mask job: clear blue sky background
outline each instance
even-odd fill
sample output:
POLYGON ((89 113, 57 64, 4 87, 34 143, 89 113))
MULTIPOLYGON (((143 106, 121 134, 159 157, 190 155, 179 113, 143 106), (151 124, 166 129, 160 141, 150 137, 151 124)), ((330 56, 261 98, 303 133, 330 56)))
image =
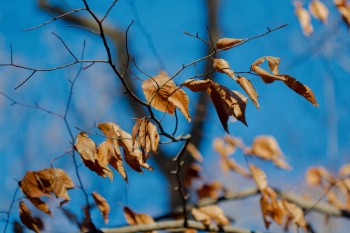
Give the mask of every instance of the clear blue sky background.
MULTIPOLYGON (((303 180, 305 170, 310 166, 321 165, 335 173, 344 164, 349 162, 350 146, 350 129, 349 108, 350 104, 349 59, 349 33, 331 1, 324 2, 330 9, 329 23, 325 26, 313 18, 314 34, 306 39, 294 14, 292 1, 237 1, 222 0, 219 5, 220 30, 222 37, 246 38, 266 32, 266 27, 272 28, 288 23, 288 27, 246 44, 234 50, 223 53, 222 57, 229 61, 234 71, 247 71, 254 60, 265 55, 281 57, 280 72, 290 74, 310 87, 314 92, 320 107, 315 107, 282 84, 265 85, 258 77, 252 76, 252 81, 259 94, 260 110, 256 110, 252 103, 248 103, 246 114, 248 128, 239 123, 231 123, 229 127, 231 132, 249 145, 256 135, 267 134, 275 136, 288 160, 294 168, 292 172, 282 171, 258 161, 267 173, 271 184, 295 191, 305 187, 303 180)), ((149 74, 156 75, 162 66, 156 59, 160 58, 169 74, 176 72, 182 65, 203 56, 205 49, 203 43, 182 33, 186 31, 206 37, 206 10, 204 2, 199 0, 183 1, 142 1, 120 0, 106 22, 124 31, 133 18, 135 23, 130 32, 130 48, 140 67, 149 74), (154 56, 141 29, 146 31, 159 54, 158 58, 154 56)), ((37 170, 49 167, 52 160, 70 149, 69 136, 62 120, 41 111, 17 105, 11 106, 11 101, 0 96, 0 157, 0 181, 2 185, 0 197, 0 211, 8 209, 19 180, 27 170, 37 170)), ((51 32, 55 32, 63 38, 76 54, 81 54, 83 41, 86 40, 86 59, 103 59, 105 55, 99 38, 80 29, 70 28, 59 20, 35 31, 23 32, 25 28, 33 27, 50 19, 49 15, 38 8, 35 1, 0 1, 0 63, 8 63, 10 59, 10 44, 13 44, 13 58, 16 63, 36 67, 52 67, 70 62, 71 58, 60 42, 51 32)), ((128 106, 123 105, 123 89, 106 66, 96 65, 81 74, 77 82, 71 110, 68 116, 69 124, 87 130, 97 122, 114 121, 130 132, 133 116, 128 115, 128 106)), ((110 226, 124 223, 120 205, 127 205, 139 212, 146 212, 154 216, 167 212, 168 201, 164 179, 157 170, 140 175, 128 169, 129 186, 117 174, 113 183, 96 176, 85 168, 80 167, 84 184, 89 192, 97 190, 111 203, 110 226)), ((37 104, 62 115, 67 102, 70 85, 67 79, 72 79, 78 71, 78 66, 55 72, 37 74, 22 87, 15 91, 14 87, 26 78, 29 73, 18 69, 1 67, 0 91, 21 103, 31 105, 37 104)), ((217 158, 211 146, 211 140, 225 134, 215 112, 207 120, 204 137, 205 141, 200 149, 205 157, 204 172, 207 181, 220 180, 232 189, 239 190, 242 183, 234 174, 224 175, 219 171, 217 158), (237 178, 237 182, 232 183, 232 177, 237 178)), ((54 227, 66 223, 66 228, 62 232, 76 228, 64 221, 56 207, 59 202, 50 202, 56 219, 47 219, 48 232, 57 232, 54 227)), ((73 201, 66 206, 81 216, 80 208, 84 204, 80 189, 69 192, 73 201)), ((58 167, 66 169, 76 182, 71 156, 66 156, 53 164, 58 167)), ((92 5, 101 16, 111 1, 100 1, 92 5)), ((218 81, 233 89, 237 87, 225 75, 218 75, 218 81)), ((263 229, 261 221, 253 225, 245 218, 240 226, 263 229)), ((176 82, 181 83, 194 73, 189 69, 177 78, 176 82)), ((179 132, 187 133, 189 124, 182 118, 179 132)), ((95 211, 94 219, 98 226, 103 227, 103 218, 95 211)), ((17 219, 18 213, 16 203, 11 213, 11 220, 17 219)), ((169 146, 169 156, 176 155, 175 146, 169 146)), ((82 6, 78 1, 66 1, 73 7, 82 6)), ((234 158, 243 164, 243 157, 239 154, 234 158)), ((237 213, 228 213, 232 217, 240 219, 237 213)), ((190 103, 191 110, 195 107, 195 100, 190 103)), ((52 2, 62 4, 61 0, 52 2)))

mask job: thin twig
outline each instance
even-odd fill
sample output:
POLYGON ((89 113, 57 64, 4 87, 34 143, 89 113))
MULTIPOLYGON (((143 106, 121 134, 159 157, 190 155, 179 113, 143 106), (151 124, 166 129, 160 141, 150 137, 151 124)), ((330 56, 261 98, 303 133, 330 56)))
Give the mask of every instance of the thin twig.
POLYGON ((19 186, 18 185, 14 193, 11 203, 7 212, 6 223, 3 233, 6 233, 6 231, 10 221, 9 222, 10 217, 10 214, 14 204, 15 203, 17 194, 19 190, 19 186))
POLYGON ((114 0, 114 1, 111 5, 107 11, 105 15, 101 20, 101 22, 102 24, 105 19, 106 19, 110 12, 113 8, 115 4, 116 4, 118 0, 114 0))

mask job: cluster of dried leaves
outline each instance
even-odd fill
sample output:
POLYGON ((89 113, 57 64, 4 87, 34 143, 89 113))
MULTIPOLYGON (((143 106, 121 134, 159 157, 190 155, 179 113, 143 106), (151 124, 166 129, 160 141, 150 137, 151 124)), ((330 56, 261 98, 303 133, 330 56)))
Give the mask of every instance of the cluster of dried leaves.
POLYGON ((333 205, 338 209, 343 210, 350 211, 350 164, 346 164, 340 168, 337 176, 334 176, 323 167, 313 167, 309 169, 306 173, 306 180, 309 185, 316 186, 320 188, 326 195, 328 202, 333 205))
POLYGON ((104 177, 108 176, 113 181, 113 173, 108 165, 112 166, 123 178, 127 183, 127 175, 123 163, 123 157, 121 152, 121 148, 123 149, 124 159, 127 164, 133 169, 139 173, 143 173, 141 167, 153 171, 152 167, 147 163, 147 159, 150 158, 149 153, 150 151, 155 152, 157 151, 159 141, 159 137, 157 129, 155 125, 145 118, 137 119, 131 135, 120 128, 117 124, 111 122, 101 123, 97 126, 103 133, 106 138, 97 148, 95 143, 85 132, 81 132, 78 136, 75 144, 75 148, 79 153, 83 161, 84 165, 101 176, 104 177))
MULTIPOLYGON (((309 4, 309 12, 303 7, 301 1, 294 1, 295 9, 295 13, 298 19, 303 31, 304 35, 308 36, 313 33, 313 28, 310 13, 315 19, 319 20, 323 23, 326 24, 328 21, 329 12, 327 7, 319 0, 312 0, 309 4)), ((334 3, 342 17, 343 21, 345 22, 348 27, 350 27, 350 6, 347 0, 334 0, 334 3)))

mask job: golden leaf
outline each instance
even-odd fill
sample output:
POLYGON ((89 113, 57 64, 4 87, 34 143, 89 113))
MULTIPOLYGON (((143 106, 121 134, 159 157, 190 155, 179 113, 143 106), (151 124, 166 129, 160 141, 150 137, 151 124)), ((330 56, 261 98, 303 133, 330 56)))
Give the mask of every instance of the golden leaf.
POLYGON ((235 80, 236 80, 236 78, 234 74, 234 71, 230 69, 230 65, 229 64, 226 60, 222 59, 213 59, 213 67, 216 71, 227 74, 230 77, 235 80))
POLYGON ((346 0, 334 0, 334 2, 339 12, 342 16, 343 21, 345 22, 349 29, 350 25, 350 9, 349 5, 346 0))
POLYGON ((226 38, 222 38, 218 40, 216 44, 217 49, 220 49, 227 50, 242 42, 243 41, 242 39, 226 38))
POLYGON ((136 134, 132 136, 132 140, 134 144, 137 136, 138 139, 138 144, 140 145, 141 149, 147 153, 151 150, 156 153, 158 147, 159 141, 159 135, 156 126, 146 118, 140 118, 142 119, 138 119, 133 129, 133 133, 136 132, 136 134))
POLYGON ((225 87, 219 84, 213 82, 212 86, 208 90, 210 96, 215 108, 221 122, 226 132, 229 133, 228 128, 227 122, 230 115, 234 116, 238 120, 242 122, 243 124, 247 125, 245 117, 245 110, 246 106, 247 98, 238 92, 236 91, 232 91, 225 87))
POLYGON ((109 220, 108 217, 108 215, 110 211, 110 207, 108 203, 105 198, 96 192, 93 192, 92 195, 96 204, 103 216, 105 224, 107 224, 109 220))
POLYGON ((268 186, 267 178, 265 173, 262 170, 255 166, 251 164, 249 164, 249 168, 251 172, 253 179, 255 182, 260 192, 263 192, 268 186))
MULTIPOLYGON (((150 224, 155 222, 153 218, 149 215, 145 214, 136 213, 129 208, 128 207, 124 207, 123 212, 124 212, 124 216, 126 220, 126 222, 130 225, 135 225, 150 224)), ((145 233, 155 233, 158 231, 149 231, 145 233)))
POLYGON ((246 78, 242 76, 238 76, 237 81, 239 84, 247 94, 250 98, 256 107, 258 109, 259 109, 258 96, 257 92, 255 90, 251 82, 246 78))
POLYGON ((288 75, 280 75, 285 78, 284 82, 286 85, 297 93, 305 98, 315 106, 318 106, 318 104, 314 95, 311 89, 307 86, 298 81, 294 78, 288 75))
POLYGON ((320 20, 324 23, 327 23, 328 19, 329 12, 327 7, 320 1, 318 0, 312 0, 309 5, 309 9, 311 13, 316 19, 320 20))
POLYGON ((251 175, 246 169, 241 166, 233 159, 232 158, 230 159, 227 157, 221 157, 220 164, 221 169, 225 172, 229 171, 230 170, 242 175, 246 177, 251 177, 251 175))
POLYGON ((160 111, 165 112, 173 115, 175 111, 175 107, 179 108, 179 109, 189 122, 190 118, 188 110, 189 100, 187 94, 183 90, 176 86, 172 79, 171 79, 164 73, 160 73, 159 75, 150 78, 146 80, 142 83, 142 89, 146 99, 151 106, 160 111))
POLYGON ((213 142, 213 147, 216 152, 219 153, 220 156, 225 157, 226 157, 234 153, 236 147, 229 143, 225 143, 225 141, 221 138, 215 138, 213 142))
POLYGON ((33 217, 31 212, 23 201, 20 201, 19 204, 20 217, 21 221, 27 228, 36 232, 37 233, 41 232, 40 231, 40 229, 38 221, 33 217))
POLYGON ((254 139, 252 147, 245 150, 246 155, 247 154, 254 155, 265 160, 269 160, 271 161, 277 166, 284 169, 291 169, 291 167, 284 161, 284 157, 275 138, 271 136, 259 136, 254 139))
POLYGON ((330 183, 335 183, 336 180, 335 179, 325 168, 320 166, 321 167, 312 167, 308 169, 305 176, 306 180, 306 182, 310 185, 323 185, 323 180, 324 180, 330 183))
POLYGON ((313 28, 311 22, 311 18, 307 10, 302 7, 302 3, 300 1, 296 1, 295 3, 294 1, 295 7, 295 13, 298 19, 303 31, 304 35, 308 36, 313 32, 313 28))
POLYGON ((269 56, 265 56, 263 57, 262 57, 253 62, 253 63, 251 66, 251 70, 258 74, 262 79, 265 83, 269 84, 275 81, 276 80, 284 80, 284 78, 279 76, 278 74, 279 72, 279 68, 280 58, 276 57, 269 56), (269 68, 272 73, 272 74, 265 70, 260 67, 259 66, 266 60, 267 60, 269 68))
POLYGON ((186 87, 192 91, 195 92, 205 91, 211 86, 212 82, 210 79, 204 80, 189 79, 180 85, 186 87))

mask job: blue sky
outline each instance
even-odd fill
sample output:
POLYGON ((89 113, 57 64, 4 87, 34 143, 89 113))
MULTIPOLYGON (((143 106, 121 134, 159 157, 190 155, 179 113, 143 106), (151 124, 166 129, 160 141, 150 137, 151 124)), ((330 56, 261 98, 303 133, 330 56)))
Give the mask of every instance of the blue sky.
MULTIPOLYGON (((266 55, 281 57, 280 73, 287 73, 309 86, 314 92, 320 107, 315 107, 280 83, 266 85, 257 77, 250 77, 259 95, 260 109, 256 109, 250 101, 245 112, 249 128, 239 123, 231 123, 229 127, 232 134, 241 138, 248 146, 255 136, 262 134, 273 135, 278 141, 288 161, 295 168, 290 172, 278 170, 272 166, 257 162, 267 173, 272 184, 294 190, 304 188, 303 179, 304 173, 308 166, 322 165, 335 173, 341 165, 349 162, 350 144, 349 93, 349 34, 332 2, 325 2, 330 11, 329 23, 325 25, 313 19, 315 33, 310 37, 305 37, 294 14, 292 1, 249 1, 221 0, 219 6, 220 33, 223 37, 248 38, 265 32, 267 27, 272 28, 288 23, 287 27, 220 55, 227 60, 235 71, 248 71, 252 62, 258 58, 266 55)), ((138 64, 143 70, 152 75, 157 74, 163 65, 158 62, 160 58, 168 73, 173 74, 184 64, 203 56, 205 49, 202 42, 184 35, 185 31, 206 37, 206 7, 201 0, 183 1, 136 1, 126 0, 118 2, 107 21, 110 25, 124 31, 134 18, 135 23, 130 32, 130 49, 135 56, 138 64), (149 46, 150 40, 160 57, 155 57, 149 46), (142 29, 148 34, 148 41, 142 29)), ((69 136, 61 119, 37 110, 17 105, 11 106, 11 102, 0 96, 1 159, 0 170, 0 181, 3 185, 0 207, 1 211, 8 208, 17 184, 27 170, 38 170, 50 166, 50 161, 70 149, 69 136)), ((0 63, 8 63, 10 58, 10 47, 12 43, 14 61, 24 65, 36 67, 50 67, 68 63, 72 59, 52 31, 61 36, 75 53, 80 54, 84 39, 86 43, 85 57, 103 59, 105 55, 99 38, 80 29, 68 27, 60 20, 37 30, 26 32, 21 30, 35 26, 50 19, 49 15, 38 8, 35 1, 0 1, 0 63)), ((114 121, 130 132, 133 120, 128 111, 129 107, 123 104, 123 90, 119 81, 114 78, 109 68, 102 65, 96 65, 82 73, 76 84, 68 120, 72 126, 89 130, 95 122, 114 121)), ((84 184, 89 192, 97 190, 109 200, 111 205, 111 226, 123 223, 120 206, 125 204, 152 215, 159 215, 167 211, 167 190, 164 186, 164 179, 157 170, 140 175, 128 169, 130 180, 128 186, 117 176, 113 183, 97 177, 85 168, 80 167, 84 184)), ((68 80, 76 76, 79 66, 55 72, 37 74, 22 87, 14 91, 15 86, 25 79, 29 73, 18 69, 1 67, 0 91, 21 103, 32 105, 38 104, 57 113, 63 114, 66 105, 70 86, 68 80)), ((211 104, 210 115, 205 128, 204 141, 200 149, 205 157, 204 174, 210 182, 215 179, 229 182, 233 175, 222 175, 218 168, 218 160, 211 147, 211 141, 216 137, 226 135, 211 104)), ((80 190, 72 190, 72 202, 66 206, 78 213, 83 203, 80 190)), ((58 167, 66 169, 76 181, 71 158, 66 156, 53 164, 58 167)), ((92 4, 100 16, 108 8, 110 0, 92 4)), ((238 88, 225 75, 218 75, 218 82, 232 88, 238 88)), ((179 84, 193 74, 193 69, 188 69, 175 80, 179 84)), ((181 117, 179 132, 187 132, 189 124, 181 117)), ((102 219, 95 210, 97 226, 104 226, 102 219)), ((175 156, 177 146, 169 146, 169 156, 175 156)), ((237 185, 226 183, 232 188, 239 189, 242 182, 237 180, 237 185)), ((76 0, 66 1, 73 7, 80 7, 76 0)), ((48 224, 51 230, 59 223, 49 220, 48 224)), ((18 218, 17 206, 12 212, 13 219, 18 218)), ((243 157, 239 154, 234 158, 243 164, 243 157)), ((195 101, 191 101, 190 109, 195 108, 195 101)), ((53 1, 59 5, 63 1, 53 1)), ((71 230, 74 226, 66 225, 71 230)), ((52 206, 58 205, 53 201, 52 206)))

